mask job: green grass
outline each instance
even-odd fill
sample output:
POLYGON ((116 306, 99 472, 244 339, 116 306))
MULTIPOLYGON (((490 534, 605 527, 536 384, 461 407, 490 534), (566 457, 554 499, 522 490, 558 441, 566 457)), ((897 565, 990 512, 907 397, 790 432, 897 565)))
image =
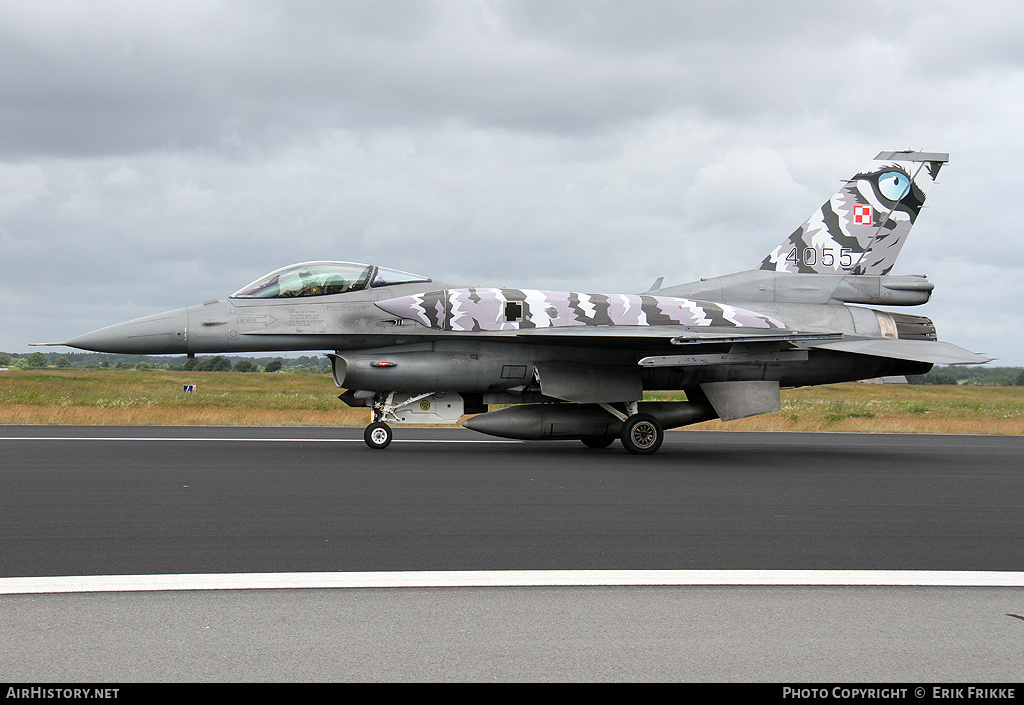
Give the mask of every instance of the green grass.
POLYGON ((362 425, 368 412, 350 409, 336 398, 339 392, 330 377, 322 374, 294 373, 177 372, 161 370, 25 370, 0 373, 0 423, 168 424, 255 425, 362 425), (183 391, 184 384, 196 384, 197 392, 189 394, 183 391))

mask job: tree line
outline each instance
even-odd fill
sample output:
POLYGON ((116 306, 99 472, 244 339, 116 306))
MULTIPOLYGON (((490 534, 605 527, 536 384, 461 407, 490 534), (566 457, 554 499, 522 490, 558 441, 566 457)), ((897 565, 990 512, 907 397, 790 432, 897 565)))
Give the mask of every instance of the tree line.
POLYGON ((948 366, 936 366, 925 375, 908 375, 908 382, 913 384, 992 386, 1024 386, 1024 369, 1016 367, 991 367, 984 365, 952 365, 948 366))
POLYGON ((35 352, 27 354, 0 353, 0 368, 42 369, 46 368, 67 369, 134 369, 141 370, 160 369, 178 371, 288 372, 330 373, 330 359, 320 356, 302 356, 295 358, 232 358, 220 355, 189 358, 174 356, 119 355, 99 353, 50 353, 35 352))

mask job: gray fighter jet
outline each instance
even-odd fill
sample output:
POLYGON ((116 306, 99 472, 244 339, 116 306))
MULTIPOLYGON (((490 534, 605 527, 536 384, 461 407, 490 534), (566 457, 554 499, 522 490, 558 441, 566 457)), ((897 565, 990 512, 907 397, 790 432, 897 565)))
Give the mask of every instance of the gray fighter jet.
POLYGON ((422 276, 374 265, 332 261, 308 262, 278 269, 224 298, 111 326, 71 339, 65 345, 100 352, 153 354, 328 350, 343 403, 371 409, 372 419, 363 436, 371 449, 387 447, 395 424, 457 424, 465 414, 476 414, 462 425, 485 434, 520 439, 578 439, 591 448, 604 448, 618 438, 630 454, 654 454, 668 429, 717 418, 727 421, 781 409, 780 388, 925 373, 935 364, 987 363, 987 358, 939 340, 929 318, 874 309, 870 305, 911 306, 926 303, 934 286, 924 276, 888 274, 948 154, 905 151, 881 153, 752 270, 661 288, 661 281, 638 295, 451 286, 422 276), (686 402, 642 401, 645 390, 684 390, 686 402))

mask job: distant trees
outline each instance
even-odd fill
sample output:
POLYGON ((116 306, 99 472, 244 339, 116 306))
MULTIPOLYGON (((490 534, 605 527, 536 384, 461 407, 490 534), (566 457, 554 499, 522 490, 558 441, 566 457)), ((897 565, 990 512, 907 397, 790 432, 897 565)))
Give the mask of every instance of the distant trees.
POLYGON ((325 357, 313 356, 299 356, 291 367, 293 371, 316 373, 330 372, 331 368, 331 363, 329 359, 325 357))
POLYGON ((961 365, 953 366, 935 367, 925 375, 908 375, 907 380, 912 384, 955 384, 977 386, 1024 386, 1024 371, 1017 367, 991 367, 983 365, 961 365))
POLYGON ((170 365, 168 369, 180 371, 194 371, 198 372, 217 371, 258 372, 260 368, 258 362, 243 358, 233 365, 229 359, 223 356, 216 356, 212 358, 199 359, 195 358, 189 358, 181 365, 170 365))
POLYGON ((939 385, 954 385, 958 384, 958 380, 950 373, 939 369, 934 369, 923 375, 908 375, 907 379, 909 383, 914 384, 939 385))
POLYGON ((225 357, 219 355, 212 358, 204 360, 199 363, 194 367, 195 371, 229 371, 233 368, 231 362, 225 357))
POLYGON ((196 372, 214 371, 311 373, 320 374, 331 372, 331 361, 324 355, 305 355, 297 357, 230 358, 224 355, 212 357, 149 356, 91 353, 73 353, 65 354, 34 352, 30 354, 12 353, 0 353, 0 368, 38 369, 55 368, 66 370, 77 369, 108 370, 162 370, 196 372))

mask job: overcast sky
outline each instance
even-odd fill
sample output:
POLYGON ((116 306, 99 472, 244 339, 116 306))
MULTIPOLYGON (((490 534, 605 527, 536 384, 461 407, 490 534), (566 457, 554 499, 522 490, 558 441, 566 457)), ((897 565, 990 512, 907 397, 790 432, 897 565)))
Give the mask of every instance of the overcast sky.
POLYGON ((112 323, 227 295, 267 272, 294 262, 328 259, 375 263, 463 285, 512 286, 610 293, 644 291, 661 275, 666 285, 752 268, 878 151, 911 148, 951 154, 893 274, 927 274, 937 287, 929 304, 905 311, 934 318, 940 338, 998 358, 997 365, 1024 365, 1024 197, 1024 3, 1013 1, 756 2, 610 1, 285 2, 0 0, 0 322, 0 351, 29 353, 28 343, 67 339, 112 323))

